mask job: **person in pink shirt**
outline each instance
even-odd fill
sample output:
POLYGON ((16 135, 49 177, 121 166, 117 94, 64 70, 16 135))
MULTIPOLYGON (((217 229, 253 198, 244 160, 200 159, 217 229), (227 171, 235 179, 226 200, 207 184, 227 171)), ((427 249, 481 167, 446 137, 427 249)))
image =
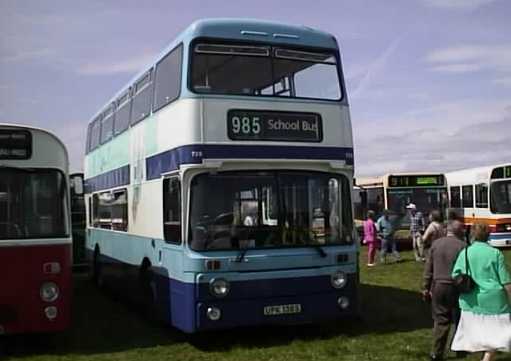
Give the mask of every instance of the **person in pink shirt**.
POLYGON ((367 219, 363 223, 364 236, 363 241, 364 244, 367 244, 368 248, 368 261, 367 266, 371 267, 375 265, 375 257, 377 246, 377 233, 375 223, 374 221, 375 215, 374 211, 370 210, 367 213, 367 219))

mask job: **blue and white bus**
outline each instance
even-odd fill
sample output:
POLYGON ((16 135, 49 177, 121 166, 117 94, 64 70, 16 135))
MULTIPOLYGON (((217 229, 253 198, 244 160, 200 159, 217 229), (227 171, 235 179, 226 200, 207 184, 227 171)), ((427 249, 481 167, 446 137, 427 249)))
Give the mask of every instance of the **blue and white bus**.
POLYGON ((121 287, 127 295, 141 295, 147 311, 154 311, 168 323, 187 333, 220 328, 266 324, 308 323, 350 316, 357 312, 357 247, 353 225, 351 194, 353 183, 353 150, 352 131, 338 45, 332 35, 306 27, 248 20, 200 20, 185 30, 169 47, 108 102, 93 118, 88 128, 85 170, 87 216, 86 247, 94 279, 100 285, 121 287))

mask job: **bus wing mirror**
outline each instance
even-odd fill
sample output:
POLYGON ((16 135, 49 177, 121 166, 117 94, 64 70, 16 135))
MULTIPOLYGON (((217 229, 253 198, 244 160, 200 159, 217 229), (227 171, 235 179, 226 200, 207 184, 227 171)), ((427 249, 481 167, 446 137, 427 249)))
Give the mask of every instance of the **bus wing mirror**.
POLYGON ((71 175, 70 178, 70 183, 73 194, 78 195, 83 195, 84 193, 84 188, 83 175, 79 174, 75 175, 71 175))

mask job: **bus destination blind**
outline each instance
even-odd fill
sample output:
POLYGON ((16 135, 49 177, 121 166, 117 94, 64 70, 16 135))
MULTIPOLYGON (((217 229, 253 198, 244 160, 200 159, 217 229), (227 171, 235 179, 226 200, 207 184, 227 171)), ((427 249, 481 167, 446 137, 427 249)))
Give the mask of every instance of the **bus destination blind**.
POLYGON ((320 114, 312 113, 248 110, 242 110, 234 109, 228 111, 227 118, 227 130, 229 139, 234 140, 261 141, 285 141, 308 142, 321 142, 323 138, 322 121, 320 114))
POLYGON ((444 186, 444 177, 440 175, 427 175, 423 176, 389 176, 389 187, 421 187, 444 186))
POLYGON ((500 167, 496 168, 492 171, 491 178, 492 179, 498 179, 507 178, 511 178, 511 166, 503 166, 505 167, 500 167))
POLYGON ((24 130, 20 130, 0 129, 0 159, 30 159, 32 152, 32 141, 31 132, 24 130))

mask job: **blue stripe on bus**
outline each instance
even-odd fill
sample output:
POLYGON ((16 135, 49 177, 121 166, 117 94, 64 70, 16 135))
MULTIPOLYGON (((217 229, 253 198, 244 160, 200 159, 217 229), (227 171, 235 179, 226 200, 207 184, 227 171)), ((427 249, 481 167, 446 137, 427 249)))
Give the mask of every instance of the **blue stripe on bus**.
POLYGON ((335 147, 286 146, 239 145, 199 144, 183 146, 146 158, 146 170, 147 180, 159 178, 161 174, 178 169, 181 164, 201 164, 203 159, 296 159, 319 160, 343 160, 349 165, 353 165, 353 148, 335 147))
POLYGON ((88 193, 110 188, 127 185, 130 183, 130 165, 124 166, 99 175, 85 180, 85 192, 88 193))

